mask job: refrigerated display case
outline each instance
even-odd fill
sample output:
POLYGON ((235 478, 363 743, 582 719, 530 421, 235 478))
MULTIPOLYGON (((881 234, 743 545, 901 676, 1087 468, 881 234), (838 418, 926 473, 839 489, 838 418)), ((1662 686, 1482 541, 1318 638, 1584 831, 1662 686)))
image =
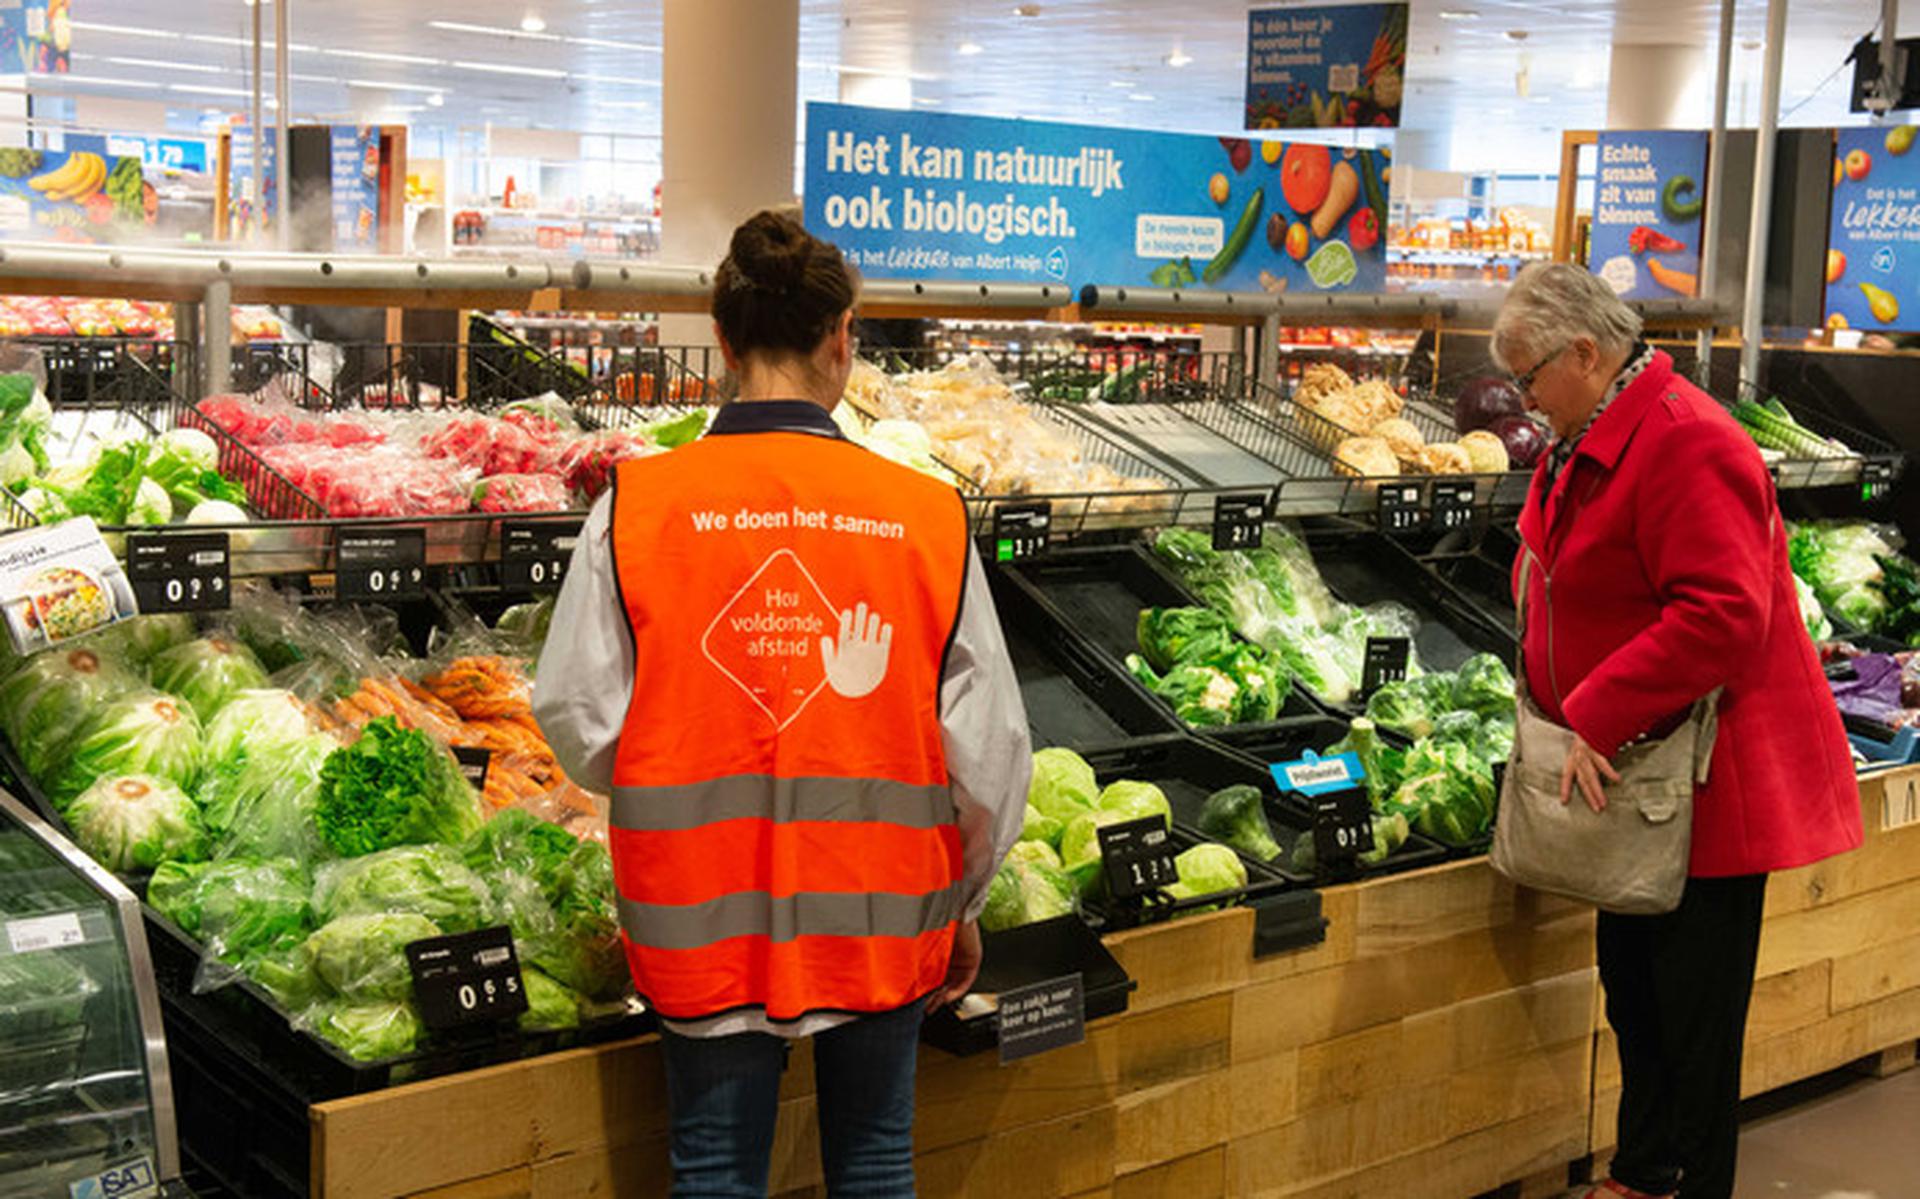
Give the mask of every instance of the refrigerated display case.
POLYGON ((125 886, 10 795, 0 792, 0 964, 0 1197, 181 1194, 172 1090, 160 1010, 139 903, 125 886))

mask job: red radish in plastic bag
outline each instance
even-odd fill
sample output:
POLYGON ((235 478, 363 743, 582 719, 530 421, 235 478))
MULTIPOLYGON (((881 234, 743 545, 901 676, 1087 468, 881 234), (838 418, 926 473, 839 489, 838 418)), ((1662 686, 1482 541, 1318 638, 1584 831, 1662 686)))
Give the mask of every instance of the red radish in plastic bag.
POLYGON ((660 451, 658 446, 642 435, 619 431, 608 431, 581 438, 567 447, 560 460, 560 469, 570 489, 583 500, 590 502, 609 486, 613 468, 621 461, 649 456, 660 451))
POLYGON ((473 493, 474 506, 479 511, 493 513, 510 513, 564 511, 571 506, 569 490, 564 479, 557 475, 548 473, 495 475, 484 478, 475 486, 473 493))

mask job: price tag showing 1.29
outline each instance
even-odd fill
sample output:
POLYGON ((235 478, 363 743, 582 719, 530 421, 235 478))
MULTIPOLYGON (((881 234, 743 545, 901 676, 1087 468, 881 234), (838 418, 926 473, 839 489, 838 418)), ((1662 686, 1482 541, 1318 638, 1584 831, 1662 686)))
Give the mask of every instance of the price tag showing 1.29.
POLYGON ((231 566, 229 536, 226 532, 177 533, 129 533, 126 540, 127 575, 141 613, 157 613, 223 610, 231 607, 231 566))
POLYGON ((350 602, 383 602, 421 598, 425 593, 425 530, 420 528, 342 529, 337 536, 336 595, 340 600, 350 602))
POLYGON ((470 932, 420 940, 406 945, 406 953, 412 972, 415 998, 424 1024, 433 1031, 514 1018, 527 1010, 528 1004, 510 930, 505 926, 495 926, 470 932))
POLYGON ((1156 815, 1100 827, 1096 831, 1110 896, 1118 901, 1154 893, 1178 880, 1173 849, 1165 818, 1156 815))

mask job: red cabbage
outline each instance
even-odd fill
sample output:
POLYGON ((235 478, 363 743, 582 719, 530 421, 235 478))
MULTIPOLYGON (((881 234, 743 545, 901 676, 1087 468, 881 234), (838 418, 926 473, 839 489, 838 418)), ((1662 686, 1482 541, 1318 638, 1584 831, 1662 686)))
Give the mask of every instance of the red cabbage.
POLYGON ((1487 429, 1500 438, 1506 448, 1512 470, 1531 469, 1548 447, 1548 439, 1540 424, 1525 415, 1508 415, 1493 422, 1487 429))
POLYGON ((1489 428, 1499 419, 1525 413, 1524 397, 1511 381, 1496 377, 1480 377, 1467 381, 1454 404, 1454 416, 1456 431, 1461 434, 1489 428))

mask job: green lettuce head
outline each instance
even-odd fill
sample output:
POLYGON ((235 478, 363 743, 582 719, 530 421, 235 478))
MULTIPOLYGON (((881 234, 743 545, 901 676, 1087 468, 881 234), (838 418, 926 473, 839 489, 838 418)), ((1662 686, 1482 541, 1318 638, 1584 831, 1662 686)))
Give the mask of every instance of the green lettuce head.
POLYGON ((170 858, 189 860, 206 856, 206 839, 194 802, 170 779, 142 775, 115 775, 100 778, 68 806, 65 815, 79 845, 101 864, 119 873, 150 870, 170 858))
POLYGON ((1064 828, 1064 823, 1047 815, 1029 803, 1025 807, 1021 840, 1038 842, 1056 848, 1064 828))
POLYGON ((326 864, 318 871, 313 891, 314 909, 323 922, 342 916, 387 913, 413 913, 429 919, 445 933, 467 932, 493 922, 491 894, 485 881, 465 864, 458 852, 444 845, 409 845, 326 864))
POLYGON ((1099 791, 1093 769, 1077 754, 1066 748, 1046 748, 1034 752, 1028 801, 1043 814, 1063 823, 1096 808, 1099 791))
POLYGON ((155 656, 149 665, 150 678, 155 686, 187 700, 203 719, 211 719, 235 694, 247 689, 264 689, 270 686, 268 676, 252 652, 243 644, 221 638, 205 638, 178 645, 155 656))
POLYGON ((314 925, 310 899, 311 880, 304 865, 291 859, 230 858, 219 862, 189 867, 171 860, 157 869, 148 884, 148 902, 188 933, 205 942, 216 957, 236 964, 279 946, 297 943, 314 925))
POLYGON ((334 1003, 322 1005, 311 1018, 313 1031, 338 1047, 358 1061, 380 1061, 412 1053, 424 1030, 411 1003, 397 999, 387 1001, 334 1003))
POLYGON ((404 844, 460 844, 479 829, 483 821, 476 797, 450 754, 422 732, 402 728, 392 717, 380 717, 368 723, 355 743, 333 751, 322 764, 316 819, 320 834, 331 850, 344 856, 357 856, 404 844))
POLYGON ((194 639, 196 634, 192 618, 184 613, 166 613, 137 616, 115 624, 89 636, 90 648, 102 653, 114 655, 129 663, 143 666, 164 651, 194 639))
POLYGON ((216 768, 243 753, 259 752, 265 747, 303 739, 313 732, 305 706, 291 691, 268 688, 235 692, 206 724, 204 739, 204 758, 209 769, 216 768))
POLYGON ((519 1028, 531 1031, 551 1031, 579 1027, 580 998, 571 990, 538 969, 521 966, 521 980, 528 1002, 528 1008, 519 1018, 519 1028))
MULTIPOLYGON (((321 840, 315 820, 321 767, 340 743, 327 734, 310 734, 291 741, 265 741, 219 763, 207 772, 199 785, 198 798, 218 856, 290 857, 313 863, 333 855, 321 840)), ((238 700, 221 713, 223 718, 237 707, 238 700)))
POLYGON ((20 753, 25 765, 34 776, 44 779, 66 745, 101 704, 137 685, 134 675, 114 656, 90 644, 83 648, 44 651, 18 664, 0 685, 0 728, 20 753))
POLYGON ((1041 841, 1019 841, 1010 849, 1004 861, 1009 863, 1014 862, 1029 862, 1048 866, 1054 869, 1060 869, 1062 864, 1059 854, 1049 845, 1041 841))
POLYGON ((1169 801, 1160 787, 1151 783, 1132 780, 1119 780, 1110 784, 1099 794, 1098 805, 1099 812, 1113 815, 1122 820, 1140 819, 1150 816, 1160 816, 1170 827, 1172 814, 1169 801))
POLYGON ((183 788, 191 786, 198 775, 202 752, 200 724, 192 708, 165 694, 139 693, 98 706, 67 745, 47 791, 55 805, 63 808, 99 779, 112 775, 141 774, 166 779, 183 788))
POLYGON ((404 1001, 410 994, 412 983, 411 969, 405 951, 408 944, 442 935, 442 930, 429 919, 413 912, 343 915, 323 925, 305 941, 305 951, 319 977, 339 996, 357 1003, 404 1001))

